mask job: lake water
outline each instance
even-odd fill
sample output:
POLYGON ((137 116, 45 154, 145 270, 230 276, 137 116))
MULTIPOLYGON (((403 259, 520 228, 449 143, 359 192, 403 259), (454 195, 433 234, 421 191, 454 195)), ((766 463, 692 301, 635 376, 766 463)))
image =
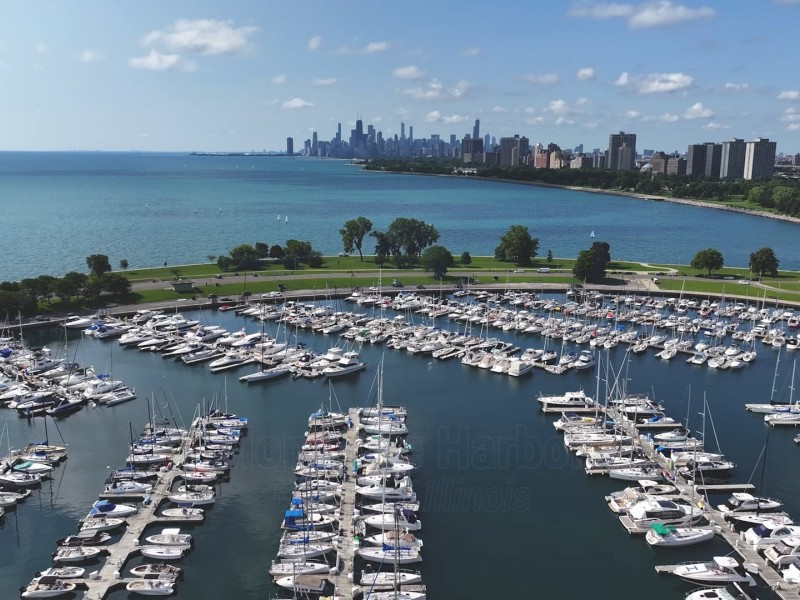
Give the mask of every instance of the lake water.
MULTIPOLYGON (((630 538, 605 505, 603 495, 626 486, 602 476, 586 477, 582 461, 567 453, 550 417, 540 414, 535 397, 579 388, 595 393, 595 373, 572 373, 559 377, 537 370, 530 378, 514 378, 374 346, 364 346, 361 353, 369 368, 354 378, 336 382, 332 395, 343 408, 370 403, 377 363, 385 359, 384 401, 409 407, 409 441, 414 445, 415 488, 422 502, 423 571, 430 598, 648 598, 662 600, 681 598, 692 587, 653 572, 653 565, 727 554, 730 550, 719 541, 675 552, 656 552, 641 539, 630 538)), ((57 423, 71 454, 54 478, 3 519, 0 534, 0 597, 11 599, 36 571, 47 567, 57 539, 73 532, 102 488, 108 466, 121 466, 127 453, 129 422, 138 430, 148 418, 147 401, 152 397, 157 411, 187 423, 201 402, 227 395, 229 410, 250 417, 250 427, 229 481, 220 487, 218 500, 202 526, 189 528, 195 539, 194 550, 181 563, 186 576, 178 586, 178 599, 225 598, 257 600, 278 595, 266 571, 277 550, 282 515, 290 496, 295 455, 309 413, 328 401, 332 391, 320 381, 286 379, 247 387, 236 379, 247 367, 226 376, 211 374, 206 366, 188 367, 155 354, 121 348, 116 342, 69 336, 69 357, 110 372, 135 387, 140 399, 114 407, 87 408, 57 423)), ((769 400, 777 352, 759 345, 758 361, 738 372, 719 372, 703 367, 691 367, 678 359, 665 363, 648 354, 634 357, 626 371, 629 391, 652 393, 677 420, 690 415, 692 430, 699 430, 702 398, 706 396, 710 406, 707 436, 738 464, 735 481, 760 480, 758 465, 768 432, 760 417, 744 412, 743 403, 769 400)), ((792 514, 800 514, 800 467, 792 430, 771 430, 764 494, 783 499, 792 514)), ((27 421, 7 412, 11 447, 44 437, 42 419, 27 421)), ((193 316, 235 330, 257 331, 259 325, 236 315, 216 312, 193 316)), ((57 330, 26 333, 28 343, 65 347, 63 336, 57 330)), ((300 331, 297 339, 322 352, 333 342, 328 337, 300 331)), ((787 397, 791 361, 782 360, 776 396, 787 397)), ((542 339, 497 333, 523 347, 542 345, 542 339)), ((625 350, 611 349, 609 358, 618 369, 625 350)), ((51 441, 61 441, 52 424, 48 427, 51 441)), ((128 597, 125 591, 110 596, 117 600, 128 597)))
MULTIPOLYGON (((540 242, 539 255, 574 256, 595 241, 608 241, 614 259, 688 263, 698 249, 712 247, 721 251, 728 265, 747 266, 750 252, 764 246, 772 247, 784 268, 800 269, 800 257, 795 250, 799 225, 710 209, 549 188, 468 179, 371 173, 343 161, 290 157, 210 157, 169 154, 110 153, 30 153, 0 152, 0 194, 2 198, 3 256, 0 280, 14 280, 42 274, 60 275, 71 270, 86 272, 85 256, 97 253, 107 254, 115 268, 123 258, 133 267, 206 262, 207 256, 224 254, 239 243, 284 243, 286 239, 306 240, 327 255, 341 251, 340 228, 345 220, 362 215, 370 218, 379 231, 399 216, 414 218, 433 224, 441 234, 440 242, 457 255, 467 251, 474 255, 492 255, 499 238, 510 224, 524 224, 540 242)), ((365 251, 373 251, 371 240, 366 240, 365 251)))

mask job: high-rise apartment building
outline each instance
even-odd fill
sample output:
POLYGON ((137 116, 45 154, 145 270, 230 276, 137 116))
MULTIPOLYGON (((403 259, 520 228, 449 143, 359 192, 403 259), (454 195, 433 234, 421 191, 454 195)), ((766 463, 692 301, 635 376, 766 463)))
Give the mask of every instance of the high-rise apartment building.
POLYGON ((705 168, 707 148, 708 144, 704 143, 702 144, 693 144, 688 146, 686 160, 686 175, 691 176, 700 176, 705 175, 705 168))
POLYGON ((735 139, 722 143, 720 170, 720 178, 725 179, 742 179, 744 175, 745 152, 746 148, 743 139, 735 139))
POLYGON ((707 143, 704 170, 704 175, 708 178, 718 179, 720 175, 720 170, 722 146, 721 144, 707 143))
POLYGON ((293 138, 291 137, 287 137, 286 142, 286 152, 287 156, 292 156, 294 155, 293 142, 293 138))
POLYGON ((474 124, 472 138, 476 139, 480 138, 480 120, 476 119, 474 124))
POLYGON ((750 180, 759 179, 771 179, 774 173, 774 169, 776 152, 776 142, 771 141, 767 138, 758 138, 756 141, 746 142, 744 170, 744 179, 750 180))
POLYGON ((611 134, 609 137, 608 153, 606 169, 614 170, 630 170, 634 168, 636 152, 636 134, 628 134, 621 131, 617 134, 611 134), (623 154, 626 161, 624 164, 620 165, 620 150, 624 145, 628 149, 623 154))

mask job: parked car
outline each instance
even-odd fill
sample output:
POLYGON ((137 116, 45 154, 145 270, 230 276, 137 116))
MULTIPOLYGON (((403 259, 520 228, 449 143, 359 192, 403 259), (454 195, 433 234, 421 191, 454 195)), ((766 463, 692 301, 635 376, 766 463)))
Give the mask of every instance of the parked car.
POLYGON ((395 279, 392 282, 392 287, 403 287, 403 285, 399 280, 395 279))

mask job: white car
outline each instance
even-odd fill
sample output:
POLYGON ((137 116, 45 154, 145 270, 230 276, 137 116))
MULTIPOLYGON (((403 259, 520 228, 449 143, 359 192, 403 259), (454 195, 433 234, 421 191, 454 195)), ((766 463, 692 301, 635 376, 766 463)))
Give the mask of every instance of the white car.
POLYGON ((750 280, 743 279, 738 281, 738 284, 745 285, 749 285, 750 281, 750 280))
POLYGON ((523 273, 524 271, 524 269, 519 268, 512 271, 515 273, 523 273))

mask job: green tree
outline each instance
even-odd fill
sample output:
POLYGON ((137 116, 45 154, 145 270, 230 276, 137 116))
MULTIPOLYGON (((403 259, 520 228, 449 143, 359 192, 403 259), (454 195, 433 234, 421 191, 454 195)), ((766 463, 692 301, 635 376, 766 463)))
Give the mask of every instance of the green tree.
POLYGON ((285 269, 289 270, 293 270, 297 269, 298 264, 298 260, 296 256, 292 254, 285 254, 283 258, 283 265, 285 269))
POLYGON ((606 273, 606 268, 610 259, 610 245, 606 242, 594 242, 589 250, 584 250, 579 253, 573 268, 573 274, 577 279, 593 283, 598 283, 604 280, 606 273))
POLYGON ((219 269, 226 272, 233 267, 233 261, 230 256, 222 255, 217 258, 217 264, 219 269))
POLYGON ((129 261, 126 259, 121 259, 119 262, 120 268, 122 270, 126 272, 129 266, 129 261))
POLYGON ((322 253, 318 251, 311 251, 307 258, 307 262, 310 268, 321 268, 324 262, 322 253))
POLYGON ((465 266, 466 266, 472 263, 472 258, 469 252, 466 251, 462 253, 460 260, 461 264, 465 266))
POLYGON ((765 273, 774 277, 778 275, 778 271, 779 261, 770 247, 764 247, 750 254, 749 261, 749 265, 752 272, 757 273, 762 277, 765 273))
POLYGON ((263 242, 255 242, 255 250, 257 255, 260 259, 269 258, 269 252, 270 248, 268 244, 263 242))
POLYGON ((307 262, 309 256, 313 250, 311 243, 307 241, 301 241, 293 239, 286 240, 285 249, 285 253, 288 255, 292 255, 300 262, 307 262))
POLYGON ((68 289, 71 290, 70 296, 75 295, 75 296, 82 295, 85 288, 88 282, 89 277, 85 274, 72 271, 64 275, 63 279, 66 283, 68 289))
POLYGON ((394 220, 389 226, 386 231, 393 255, 397 256, 401 253, 411 257, 419 257, 424 249, 438 241, 440 235, 433 225, 427 224, 420 220, 401 217, 394 220))
POLYGON ((724 264, 724 260, 719 250, 709 248, 698 251, 692 260, 690 266, 697 269, 707 269, 709 276, 712 271, 718 270, 722 268, 724 264))
POLYGON ((102 283, 103 289, 113 296, 124 297, 131 293, 131 284, 127 277, 120 274, 115 274, 111 273, 104 276, 102 283))
POLYGON ((391 245, 390 240, 387 234, 379 231, 373 231, 370 235, 374 237, 376 241, 375 250, 375 261, 378 266, 381 266, 386 260, 391 253, 391 245))
POLYGON ((229 253, 232 262, 231 265, 235 270, 250 270, 260 268, 260 261, 258 253, 252 245, 248 244, 242 244, 235 247, 229 253))
POLYGON ((768 186, 762 185, 760 186, 755 186, 748 191, 747 196, 747 201, 758 204, 764 207, 773 207, 772 195, 772 191, 768 186))
POLYGON ((530 266, 532 258, 536 256, 539 243, 538 239, 532 238, 526 225, 512 225, 508 229, 500 238, 500 242, 495 251, 495 255, 499 258, 513 261, 520 266, 530 266))
POLYGON ((355 248, 358 252, 362 263, 363 259, 362 247, 364 238, 372 231, 373 223, 366 217, 360 216, 355 219, 346 221, 339 232, 342 237, 343 247, 344 252, 350 253, 355 248))
POLYGON ((276 244, 271 246, 269 254, 270 258, 277 259, 281 259, 285 256, 285 252, 282 246, 276 244))
POLYGON ((420 258, 420 263, 423 268, 428 271, 432 271, 434 278, 441 278, 447 273, 448 267, 454 266, 455 262, 451 253, 444 247, 439 245, 435 245, 428 248, 423 252, 420 258))
POLYGON ((215 255, 210 254, 206 256, 208 257, 207 258, 211 264, 215 263, 217 259, 217 256, 215 255))
POLYGON ((92 275, 99 277, 111 271, 112 269, 107 255, 99 254, 94 254, 86 257, 86 263, 92 275))
POLYGON ((552 264, 553 260, 553 255, 552 250, 548 249, 546 257, 548 264, 552 264))

